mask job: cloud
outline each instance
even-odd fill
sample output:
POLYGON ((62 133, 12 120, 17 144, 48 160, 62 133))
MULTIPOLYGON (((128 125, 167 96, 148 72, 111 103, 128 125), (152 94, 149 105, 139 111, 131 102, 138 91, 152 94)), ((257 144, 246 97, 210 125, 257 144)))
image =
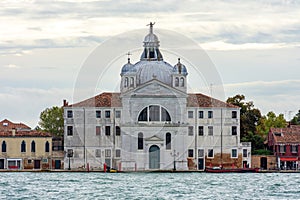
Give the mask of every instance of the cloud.
MULTIPOLYGON (((244 82, 229 84, 225 84, 224 86, 227 96, 233 96, 237 94, 244 94, 246 98, 246 101, 253 101, 255 106, 261 110, 263 114, 265 114, 270 111, 274 111, 275 113, 280 114, 278 113, 288 114, 287 110, 288 111, 296 112, 300 109, 299 104, 300 95, 299 91, 300 85, 300 80, 281 80, 277 81, 260 81, 244 82)), ((290 119, 288 115, 285 115, 286 119, 290 119)))
POLYGON ((5 87, 0 90, 0 104, 2 105, 0 109, 0 119, 4 118, 8 118, 14 121, 19 122, 23 122, 27 124, 33 128, 37 125, 39 117, 40 112, 44 110, 45 108, 55 106, 62 106, 62 99, 72 99, 72 93, 73 89, 69 88, 52 88, 48 89, 32 88, 21 88, 5 87))
POLYGON ((14 69, 12 68, 17 69, 21 67, 13 64, 9 64, 4 66, 5 68, 9 68, 14 69))
MULTIPOLYGON (((221 41, 230 46, 242 45, 242 48, 270 48, 283 45, 287 46, 294 45, 300 40, 300 4, 296 1, 245 1, 241 3, 234 1, 224 1, 218 0, 213 3, 206 1, 154 1, 95 1, 91 0, 83 1, 64 0, 58 1, 25 1, 16 3, 9 1, 0 2, 0 13, 2 17, 0 24, 2 41, 14 41, 8 48, 20 47, 21 48, 48 48, 72 46, 76 46, 76 41, 78 46, 86 45, 93 45, 89 39, 96 38, 96 42, 104 40, 99 40, 122 32, 144 27, 148 21, 157 21, 156 27, 175 30, 195 39, 200 43, 208 43, 217 44, 221 41), (7 25, 7 21, 14 22, 7 25), (26 44, 32 44, 31 47, 26 44)), ((211 48, 225 50, 217 46, 211 48)))

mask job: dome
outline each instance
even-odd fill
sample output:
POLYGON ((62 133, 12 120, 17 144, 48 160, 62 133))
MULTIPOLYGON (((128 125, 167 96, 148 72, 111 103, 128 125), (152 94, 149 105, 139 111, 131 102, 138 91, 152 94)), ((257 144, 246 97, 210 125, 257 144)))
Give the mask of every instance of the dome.
POLYGON ((137 84, 140 85, 145 83, 153 79, 156 79, 166 84, 171 86, 172 82, 172 71, 173 67, 168 63, 164 61, 140 61, 134 65, 134 67, 137 71, 137 84))
POLYGON ((189 74, 187 72, 186 66, 181 63, 180 62, 180 58, 178 58, 178 63, 174 66, 173 71, 173 73, 177 74, 181 74, 185 75, 189 74))
POLYGON ((136 71, 133 64, 130 63, 130 58, 128 58, 128 63, 127 63, 122 67, 121 71, 121 75, 126 74, 124 73, 136 72, 136 71))

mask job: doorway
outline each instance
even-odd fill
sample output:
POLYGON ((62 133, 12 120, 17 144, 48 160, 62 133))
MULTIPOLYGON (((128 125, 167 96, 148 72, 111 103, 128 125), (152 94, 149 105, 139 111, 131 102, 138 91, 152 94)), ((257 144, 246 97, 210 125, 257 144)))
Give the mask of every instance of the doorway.
POLYGON ((202 158, 198 158, 198 170, 204 170, 204 159, 202 158))
POLYGON ((0 169, 4 169, 4 159, 0 159, 0 169))
POLYGON ((160 167, 160 148, 156 145, 152 145, 149 149, 149 168, 152 169, 159 169, 160 167))
POLYGON ((40 169, 40 162, 42 161, 38 160, 34 160, 34 169, 40 169))
POLYGON ((260 162, 261 160, 260 165, 261 169, 267 169, 267 157, 261 157, 260 162))
POLYGON ((61 160, 55 160, 55 169, 61 169, 61 160))

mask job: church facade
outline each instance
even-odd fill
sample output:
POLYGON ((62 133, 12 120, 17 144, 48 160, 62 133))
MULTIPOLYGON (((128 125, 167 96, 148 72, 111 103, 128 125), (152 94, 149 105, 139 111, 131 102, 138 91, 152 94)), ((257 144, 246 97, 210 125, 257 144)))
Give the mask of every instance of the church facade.
POLYGON ((81 168, 102 169, 104 165, 123 171, 169 170, 204 170, 206 166, 212 167, 217 166, 242 168, 251 166, 251 143, 240 143, 240 108, 199 93, 187 93, 187 82, 188 72, 187 68, 180 60, 173 66, 164 60, 159 48, 160 44, 158 38, 153 32, 153 24, 150 22, 150 30, 144 39, 144 50, 139 61, 133 65, 128 57, 128 62, 121 68, 120 93, 106 92, 74 104, 70 105, 64 101, 64 131, 65 168, 81 168))

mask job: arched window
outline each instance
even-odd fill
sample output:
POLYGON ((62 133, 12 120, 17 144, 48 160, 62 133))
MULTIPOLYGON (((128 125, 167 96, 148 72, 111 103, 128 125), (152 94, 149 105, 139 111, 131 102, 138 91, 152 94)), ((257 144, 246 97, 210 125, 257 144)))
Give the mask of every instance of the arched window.
POLYGON ((147 121, 151 122, 155 121, 158 122, 162 122, 171 121, 171 119, 170 115, 166 109, 158 105, 150 105, 142 110, 139 115, 138 120, 139 121, 147 121))
POLYGON ((177 76, 175 79, 175 87, 178 87, 179 85, 179 78, 177 76))
POLYGON ((167 132, 169 133, 166 133, 166 141, 165 139, 166 143, 166 149, 171 149, 171 133, 167 132))
POLYGON ((124 87, 128 87, 128 77, 126 77, 124 83, 124 87))
POLYGON ((138 149, 143 149, 143 133, 139 132, 141 133, 138 133, 138 149))
POLYGON ((143 109, 140 114, 138 118, 138 121, 148 121, 148 107, 147 107, 143 109))
POLYGON ((161 111, 161 121, 171 121, 171 118, 169 114, 166 109, 165 110, 162 106, 161 111))
POLYGON ((31 152, 36 152, 36 148, 35 141, 32 141, 31 146, 31 152))
POLYGON ((6 142, 4 140, 2 143, 2 152, 6 152, 6 142))
POLYGON ((23 140, 21 144, 21 152, 26 152, 26 144, 24 140, 23 140))
POLYGON ((180 86, 183 87, 184 87, 185 82, 184 84, 184 78, 182 76, 180 79, 180 86))
POLYGON ((160 107, 155 105, 151 105, 153 106, 149 106, 149 121, 160 121, 160 107))
POLYGON ((50 150, 50 146, 48 141, 46 141, 45 146, 45 152, 49 152, 50 150))
POLYGON ((133 87, 134 85, 134 78, 132 76, 130 79, 130 87, 133 87))

